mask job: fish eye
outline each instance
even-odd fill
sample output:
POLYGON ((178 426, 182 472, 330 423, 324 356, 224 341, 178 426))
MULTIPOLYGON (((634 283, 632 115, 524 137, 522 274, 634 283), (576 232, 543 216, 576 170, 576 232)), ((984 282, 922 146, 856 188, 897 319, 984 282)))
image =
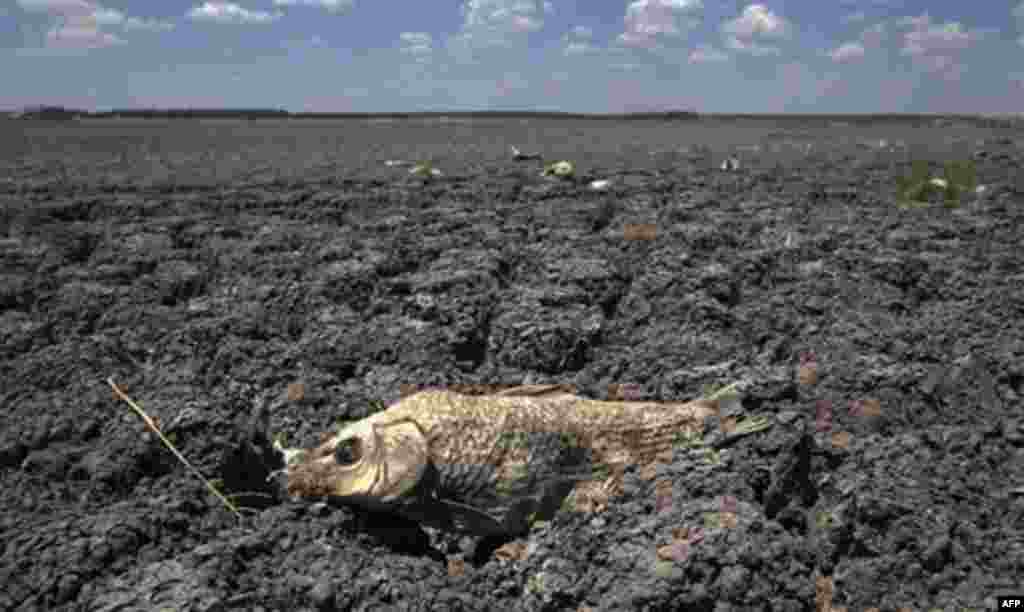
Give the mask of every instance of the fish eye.
POLYGON ((350 465, 359 461, 362 457, 362 445, 358 438, 349 438, 339 442, 334 452, 334 458, 339 465, 350 465))

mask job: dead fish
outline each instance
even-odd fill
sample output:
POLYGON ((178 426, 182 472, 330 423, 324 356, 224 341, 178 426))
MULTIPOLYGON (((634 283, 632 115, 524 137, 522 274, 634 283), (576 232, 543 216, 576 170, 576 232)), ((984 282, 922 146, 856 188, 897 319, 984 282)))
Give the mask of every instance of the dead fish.
POLYGON ((527 385, 487 395, 465 395, 448 390, 423 390, 407 396, 384 410, 340 429, 309 450, 284 449, 287 494, 298 499, 324 499, 373 511, 390 512, 425 525, 452 532, 479 535, 516 535, 526 533, 534 520, 550 520, 570 495, 581 508, 600 493, 615 494, 621 484, 621 473, 628 464, 644 465, 671 460, 672 449, 682 435, 703 431, 705 417, 718 415, 718 400, 700 399, 687 402, 599 401, 576 396, 557 385, 527 385))

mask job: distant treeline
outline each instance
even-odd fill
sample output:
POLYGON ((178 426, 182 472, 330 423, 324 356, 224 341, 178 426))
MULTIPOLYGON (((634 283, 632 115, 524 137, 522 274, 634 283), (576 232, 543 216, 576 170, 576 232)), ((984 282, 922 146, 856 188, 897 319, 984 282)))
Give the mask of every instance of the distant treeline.
POLYGON ((168 109, 117 109, 95 112, 56 106, 36 106, 8 115, 13 118, 51 120, 104 119, 351 119, 359 120, 474 119, 543 119, 566 120, 642 120, 679 121, 703 119, 730 121, 738 120, 797 121, 804 123, 870 123, 889 122, 902 123, 957 122, 985 122, 1020 121, 1020 118, 961 114, 953 115, 925 114, 753 114, 704 114, 689 110, 609 114, 503 110, 479 111, 450 111, 366 113, 348 112, 301 112, 295 113, 280 109, 239 108, 209 109, 198 108, 168 109))

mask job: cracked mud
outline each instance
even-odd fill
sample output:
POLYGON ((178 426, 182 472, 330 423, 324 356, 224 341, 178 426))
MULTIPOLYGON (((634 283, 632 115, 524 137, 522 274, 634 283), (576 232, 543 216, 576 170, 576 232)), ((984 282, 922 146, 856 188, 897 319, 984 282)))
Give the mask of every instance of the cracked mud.
POLYGON ((0 124, 5 142, 0 198, 0 476, 0 610, 645 610, 986 609, 998 593, 1024 593, 1024 151, 1024 132, 973 126, 830 126, 763 122, 675 125, 485 121, 469 123, 278 123, 0 124), (643 399, 687 399, 736 380, 746 381, 743 409, 773 418, 774 427, 711 452, 685 443, 655 472, 627 471, 624 493, 599 514, 565 512, 513 542, 480 542, 342 508, 284 502, 261 491, 262 435, 283 434, 290 445, 311 446, 332 423, 361 417, 398 398, 403 385, 566 383, 597 399, 624 382, 643 399), (958 207, 899 208, 894 201, 895 177, 921 159, 974 159, 983 192, 966 194, 958 207), (109 376, 142 404, 192 463, 247 507, 239 524, 110 391, 109 376), (573 180, 541 179, 542 161, 511 159, 509 144, 576 164, 573 180), (432 159, 444 176, 425 182, 384 161, 432 159), (735 153, 741 168, 723 173, 719 163, 735 153))

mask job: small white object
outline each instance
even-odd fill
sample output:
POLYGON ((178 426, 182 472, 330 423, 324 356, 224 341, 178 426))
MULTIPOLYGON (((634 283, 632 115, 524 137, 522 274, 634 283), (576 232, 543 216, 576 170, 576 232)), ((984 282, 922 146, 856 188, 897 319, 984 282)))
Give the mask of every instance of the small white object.
POLYGON ((609 187, 612 181, 604 179, 592 181, 589 185, 591 189, 598 190, 603 190, 609 187))
POLYGON ((410 163, 402 160, 385 160, 385 165, 389 167, 400 166, 408 165, 410 163))
POLYGON ((425 175, 429 174, 431 176, 437 177, 442 175, 441 171, 435 168, 428 168, 422 165, 418 165, 410 170, 409 173, 415 175, 425 175))
POLYGON ((975 193, 979 195, 983 194, 987 190, 987 186, 985 185, 980 185, 975 188, 975 193))
POLYGON ((549 165, 542 173, 543 176, 553 175, 557 177, 564 178, 571 176, 574 172, 574 167, 572 163, 564 160, 549 165))
POLYGON ((928 182, 934 186, 944 189, 949 185, 946 180, 939 178, 933 178, 928 182))
POLYGON ((740 165, 739 159, 735 157, 730 157, 722 161, 721 170, 726 171, 734 171, 739 169, 740 165))

